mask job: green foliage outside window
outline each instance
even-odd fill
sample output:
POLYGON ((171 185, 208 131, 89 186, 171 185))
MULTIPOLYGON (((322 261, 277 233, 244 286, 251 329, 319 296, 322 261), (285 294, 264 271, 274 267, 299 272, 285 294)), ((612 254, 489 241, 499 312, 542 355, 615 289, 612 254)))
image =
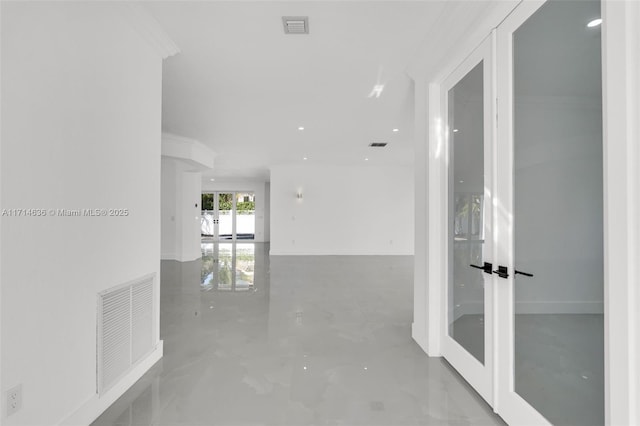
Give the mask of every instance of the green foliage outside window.
POLYGON ((214 206, 214 194, 209 194, 203 193, 202 195, 202 199, 201 204, 202 210, 213 210, 214 206))
MULTIPOLYGON (((218 193, 219 210, 232 210, 233 206, 233 194, 227 193, 218 193)), ((238 215, 239 214, 251 214, 255 209, 255 202, 251 201, 238 201, 236 205, 238 215)), ((214 209, 214 194, 208 193, 203 193, 201 202, 202 210, 206 210, 210 211, 214 209)))
POLYGON ((249 201, 245 202, 238 202, 236 208, 237 206, 237 214, 250 214, 254 212, 255 210, 255 202, 249 201))

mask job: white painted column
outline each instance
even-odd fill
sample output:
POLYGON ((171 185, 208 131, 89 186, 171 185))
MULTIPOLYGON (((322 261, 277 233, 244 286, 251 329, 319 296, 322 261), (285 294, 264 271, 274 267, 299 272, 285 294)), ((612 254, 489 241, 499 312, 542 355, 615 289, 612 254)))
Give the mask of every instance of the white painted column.
POLYGON ((200 241, 200 226, 202 178, 200 172, 188 170, 189 166, 181 160, 163 157, 162 164, 161 219, 162 225, 161 246, 162 260, 191 261, 201 258, 200 241))
POLYGON ((201 238, 201 213, 202 171, 213 169, 215 154, 211 149, 198 141, 180 136, 167 133, 162 133, 162 170, 161 193, 161 259, 166 260, 191 261, 201 258, 200 242, 201 238))
POLYGON ((621 1, 602 1, 603 30, 603 65, 604 147, 605 209, 604 213, 605 261, 605 367, 606 382, 605 419, 607 425, 630 425, 639 423, 640 389, 640 352, 638 347, 640 340, 640 328, 638 324, 640 307, 640 203, 640 150, 638 146, 640 139, 640 3, 634 0, 621 1))
POLYGON ((416 80, 415 85, 415 117, 414 122, 415 154, 415 207, 414 272, 414 320, 412 326, 412 336, 425 352, 430 353, 428 338, 428 320, 427 316, 428 298, 428 225, 428 138, 427 83, 423 80, 416 80))

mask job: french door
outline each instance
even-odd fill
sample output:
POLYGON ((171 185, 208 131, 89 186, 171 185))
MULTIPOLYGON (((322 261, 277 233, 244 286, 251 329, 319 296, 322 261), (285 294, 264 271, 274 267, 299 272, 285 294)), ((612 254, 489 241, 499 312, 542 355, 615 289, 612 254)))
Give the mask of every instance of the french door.
POLYGON ((599 425, 604 423, 603 218, 602 79, 599 1, 523 1, 496 30, 441 86, 448 170, 447 259, 448 290, 445 295, 443 355, 509 424, 599 425))
POLYGON ((233 193, 225 192, 215 192, 211 193, 202 193, 201 236, 211 238, 216 241, 233 240, 235 235, 235 198, 233 193))
POLYGON ((211 238, 216 241, 241 240, 255 240, 255 194, 252 192, 225 192, 202 193, 202 205, 201 236, 211 238))
POLYGON ((502 323, 498 358, 505 367, 499 374, 499 412, 513 424, 558 424, 595 425, 604 423, 604 328, 603 177, 602 76, 600 14, 600 1, 550 1, 544 2, 523 2, 498 29, 497 48, 497 75, 500 125, 497 150, 498 172, 496 194, 507 215, 499 215, 497 227, 501 232, 497 261, 508 266, 509 276, 498 283, 498 321, 502 323))
POLYGON ((446 116, 444 135, 448 149, 444 153, 448 164, 447 191, 448 206, 447 223, 448 234, 445 260, 448 279, 447 285, 442 350, 445 357, 488 402, 493 402, 493 329, 494 289, 492 273, 493 267, 487 261, 494 257, 494 240, 492 223, 493 149, 494 131, 493 122, 495 99, 493 92, 492 38, 489 37, 443 82, 442 110, 446 116))

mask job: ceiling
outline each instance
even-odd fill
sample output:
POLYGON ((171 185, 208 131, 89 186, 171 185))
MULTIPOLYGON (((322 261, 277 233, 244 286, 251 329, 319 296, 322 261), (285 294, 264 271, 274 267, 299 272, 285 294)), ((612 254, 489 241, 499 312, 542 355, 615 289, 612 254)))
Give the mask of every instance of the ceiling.
POLYGON ((601 17, 600 0, 563 1, 555 0, 545 4, 514 33, 514 89, 517 96, 542 96, 589 97, 600 98, 602 93, 601 60, 601 26, 588 28, 586 23, 601 17))
POLYGON ((216 165, 213 171, 204 173, 203 179, 254 179, 269 180, 269 167, 287 164, 412 165, 413 161, 413 85, 405 71, 433 25, 446 8, 444 2, 361 1, 335 2, 291 1, 287 2, 203 1, 145 1, 145 7, 153 15, 181 49, 181 53, 164 61, 163 74, 163 131, 199 140, 217 152, 216 165), (310 33, 306 35, 284 35, 282 16, 308 16, 310 33), (372 149, 367 144, 380 141, 389 142, 388 148, 372 149), (385 86, 380 96, 370 95, 375 85, 385 86))

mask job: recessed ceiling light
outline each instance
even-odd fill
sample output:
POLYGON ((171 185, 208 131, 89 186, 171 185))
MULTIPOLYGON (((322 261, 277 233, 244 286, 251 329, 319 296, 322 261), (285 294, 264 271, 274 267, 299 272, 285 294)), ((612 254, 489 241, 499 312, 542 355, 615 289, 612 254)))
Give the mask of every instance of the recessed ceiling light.
POLYGON ((369 159, 367 158, 365 158, 364 161, 369 161, 369 159))
POLYGON ((592 28, 601 25, 602 21, 602 19, 600 18, 598 18, 591 21, 587 24, 587 27, 592 28))
POLYGON ((303 157, 303 160, 307 160, 308 158, 307 157, 303 157))
POLYGON ((454 134, 455 133, 459 132, 459 129, 453 129, 454 134))
POLYGON ((395 128, 391 131, 395 132, 399 132, 399 129, 397 128, 395 128))
POLYGON ((297 128, 299 129, 297 130, 303 131, 305 128, 303 126, 301 126, 297 128))
POLYGON ((464 183, 464 180, 460 180, 459 183, 464 183))
POLYGON ((215 179, 213 178, 211 178, 210 181, 215 181, 215 179))

